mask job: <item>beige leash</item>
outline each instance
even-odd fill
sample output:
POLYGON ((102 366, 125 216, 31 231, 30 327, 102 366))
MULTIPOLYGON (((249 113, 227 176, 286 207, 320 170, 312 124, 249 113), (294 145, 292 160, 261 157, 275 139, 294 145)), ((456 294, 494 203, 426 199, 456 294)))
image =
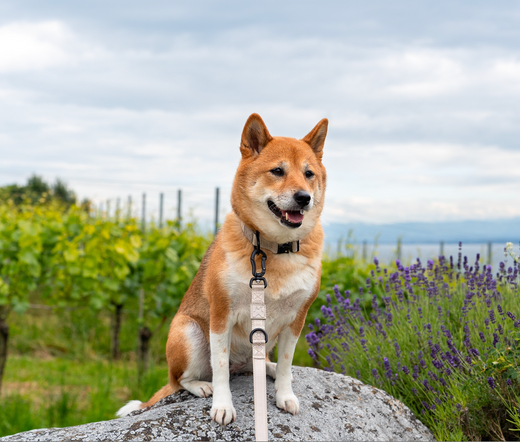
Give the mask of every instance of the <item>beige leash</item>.
POLYGON ((265 287, 263 281, 255 281, 252 282, 252 299, 251 308, 252 330, 251 335, 253 362, 254 398, 255 426, 255 431, 256 441, 268 441, 267 412, 266 371, 266 351, 267 333, 265 332, 266 306, 264 302, 264 293, 265 287))
POLYGON ((267 257, 264 251, 261 250, 259 233, 256 231, 256 245, 251 255, 252 277, 250 281, 250 286, 252 290, 251 310, 252 330, 250 334, 250 341, 252 345, 253 367, 254 393, 255 433, 256 441, 268 441, 267 410, 266 373, 266 344, 268 340, 268 336, 265 329, 266 315, 266 308, 264 296, 264 291, 267 286, 267 282, 264 277, 266 271, 265 262, 267 257), (261 255, 261 271, 257 273, 255 258, 257 255, 261 255))
POLYGON ((260 246, 276 254, 295 253, 300 250, 300 241, 279 244, 263 239, 260 245, 260 234, 242 223, 242 229, 245 236, 253 245, 254 249, 251 255, 252 276, 250 283, 252 290, 251 312, 252 328, 250 335, 250 341, 252 345, 253 363, 254 395, 255 429, 256 441, 268 441, 267 410, 266 373, 266 344, 269 338, 265 329, 266 311, 264 292, 268 282, 264 277, 266 270, 265 264, 267 256, 260 246), (261 271, 257 272, 255 259, 257 255, 261 255, 261 271))

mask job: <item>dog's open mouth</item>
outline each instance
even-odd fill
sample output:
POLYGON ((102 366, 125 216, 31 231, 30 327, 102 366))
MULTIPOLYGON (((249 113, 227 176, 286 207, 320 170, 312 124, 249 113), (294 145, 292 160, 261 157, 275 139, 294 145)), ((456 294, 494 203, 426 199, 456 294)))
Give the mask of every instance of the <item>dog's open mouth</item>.
POLYGON ((297 228, 301 226, 304 217, 303 210, 294 210, 286 211, 279 208, 270 200, 268 202, 268 206, 272 213, 276 215, 280 220, 281 223, 289 227, 293 228, 297 228))

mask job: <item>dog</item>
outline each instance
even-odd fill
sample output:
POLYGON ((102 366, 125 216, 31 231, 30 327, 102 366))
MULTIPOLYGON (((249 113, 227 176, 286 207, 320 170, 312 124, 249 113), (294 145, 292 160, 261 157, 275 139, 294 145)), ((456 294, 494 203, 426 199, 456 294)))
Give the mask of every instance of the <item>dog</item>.
POLYGON ((326 184, 326 171, 322 163, 323 150, 329 121, 323 118, 303 139, 271 136, 262 118, 257 114, 251 114, 243 129, 240 148, 241 158, 234 180, 231 196, 232 209, 205 255, 199 269, 171 323, 166 348, 166 354, 169 367, 169 382, 146 402, 131 401, 116 413, 120 417, 152 405, 165 397, 183 389, 199 397, 213 396, 211 418, 222 426, 236 419, 229 383, 230 373, 252 371, 252 348, 249 338, 251 328, 250 309, 251 297, 250 280, 252 275, 250 257, 254 247, 252 237, 259 231, 260 246, 267 256, 265 301, 267 312, 266 329, 269 339, 265 351, 270 351, 278 339, 278 363, 266 361, 266 373, 275 380, 276 406, 294 415, 299 412, 299 402, 292 389, 291 365, 297 341, 304 325, 308 309, 317 296, 320 286, 323 231, 320 222, 326 184))

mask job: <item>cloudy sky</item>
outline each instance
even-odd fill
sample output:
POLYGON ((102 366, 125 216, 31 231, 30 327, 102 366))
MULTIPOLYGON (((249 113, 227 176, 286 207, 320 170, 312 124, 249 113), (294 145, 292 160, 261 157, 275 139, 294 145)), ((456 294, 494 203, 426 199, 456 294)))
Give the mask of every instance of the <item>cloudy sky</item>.
POLYGON ((98 202, 133 196, 137 212, 142 192, 147 192, 149 211, 156 214, 159 191, 164 192, 169 215, 175 213, 177 189, 183 188, 184 209, 203 219, 212 219, 215 186, 221 187, 224 214, 229 208, 230 185, 239 159, 238 147, 243 124, 252 111, 262 115, 272 134, 302 138, 323 116, 331 120, 324 161, 330 175, 324 221, 376 223, 505 218, 520 215, 520 3, 516 1, 353 1, 218 1, 133 1, 5 0, 0 3, 0 184, 23 183, 34 171, 51 181, 60 176, 82 196, 98 202))

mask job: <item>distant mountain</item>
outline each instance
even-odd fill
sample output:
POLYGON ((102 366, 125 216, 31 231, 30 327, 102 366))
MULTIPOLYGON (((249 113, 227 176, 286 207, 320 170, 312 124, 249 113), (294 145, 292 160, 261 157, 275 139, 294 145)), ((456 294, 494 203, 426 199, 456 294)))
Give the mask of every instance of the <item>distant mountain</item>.
POLYGON ((350 223, 346 224, 332 223, 324 226, 326 242, 335 243, 341 238, 346 239, 351 231, 353 240, 358 243, 365 241, 372 244, 375 239, 381 244, 395 243, 400 236, 403 244, 417 244, 438 243, 442 240, 446 243, 455 243, 460 241, 464 243, 511 242, 518 244, 520 240, 520 217, 504 219, 477 221, 421 222, 397 223, 380 225, 360 223, 350 223))

